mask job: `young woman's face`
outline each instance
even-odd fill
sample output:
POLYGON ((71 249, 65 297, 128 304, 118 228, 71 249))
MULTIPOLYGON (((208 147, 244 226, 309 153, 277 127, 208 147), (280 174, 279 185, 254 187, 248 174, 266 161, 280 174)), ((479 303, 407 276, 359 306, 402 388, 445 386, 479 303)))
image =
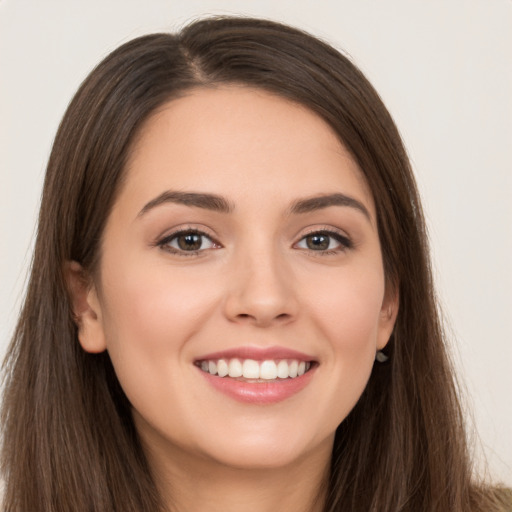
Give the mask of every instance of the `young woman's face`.
POLYGON ((87 297, 91 320, 82 323, 79 336, 84 349, 95 353, 107 349, 121 384, 132 405, 136 425, 147 449, 180 460, 194 458, 236 467, 283 466, 308 457, 329 456, 336 428, 359 400, 371 372, 376 351, 388 342, 397 310, 396 298, 387 296, 373 200, 357 165, 326 123, 308 109, 268 93, 244 87, 227 86, 213 89, 197 89, 163 107, 148 121, 134 147, 124 183, 104 230, 99 278, 87 297))

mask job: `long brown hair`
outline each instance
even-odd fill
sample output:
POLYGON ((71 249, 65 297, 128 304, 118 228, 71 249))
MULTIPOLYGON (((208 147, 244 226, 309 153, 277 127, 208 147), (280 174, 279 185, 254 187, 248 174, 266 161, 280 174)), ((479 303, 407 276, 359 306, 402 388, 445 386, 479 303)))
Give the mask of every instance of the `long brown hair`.
POLYGON ((325 511, 478 511, 505 510, 508 492, 473 485, 462 414, 446 352, 434 295, 422 209, 406 153, 394 123, 376 92, 357 68, 334 48, 296 29, 268 21, 240 18, 211 18, 193 23, 177 34, 155 34, 132 40, 112 53, 87 77, 72 101, 59 127, 46 174, 32 271, 24 306, 4 367, 5 391, 2 413, 3 434, 2 467, 5 480, 4 510, 11 512, 164 511, 133 423, 130 405, 117 380, 108 354, 85 354, 78 342, 64 275, 65 262, 75 260, 92 273, 100 261, 102 232, 123 180, 125 163, 142 124, 159 106, 194 87, 211 87, 224 83, 238 83, 261 88, 304 105, 327 121, 359 164, 374 195, 387 284, 399 288, 400 309, 392 338, 386 349, 388 362, 375 364, 369 383, 357 405, 337 429, 325 511))

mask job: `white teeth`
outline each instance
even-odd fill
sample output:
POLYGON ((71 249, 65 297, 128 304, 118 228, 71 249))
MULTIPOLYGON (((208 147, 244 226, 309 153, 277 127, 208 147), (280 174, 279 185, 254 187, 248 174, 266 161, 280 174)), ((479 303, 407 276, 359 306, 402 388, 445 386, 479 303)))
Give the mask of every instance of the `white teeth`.
POLYGON ((240 360, 238 359, 232 359, 229 363, 229 374, 228 372, 229 377, 234 377, 232 378, 241 377, 242 375, 242 364, 240 360))
POLYGON ((222 359, 218 361, 217 366, 217 372, 220 377, 224 377, 229 374, 229 368, 227 362, 222 359))
POLYGON ((258 362, 254 360, 248 359, 244 361, 243 366, 243 377, 249 379, 258 379, 260 376, 260 370, 258 362))
POLYGON ((289 373, 289 377, 293 378, 297 377, 298 361, 294 360, 289 364, 289 370, 288 368, 289 373))
POLYGON ((277 365, 277 377, 282 378, 288 378, 289 374, 289 366, 287 362, 288 361, 281 360, 277 365))
POLYGON ((261 363, 260 370, 260 378, 262 379, 269 380, 276 379, 277 377, 277 367, 275 362, 271 360, 266 360, 261 363))
POLYGON ((258 361, 250 359, 242 360, 235 358, 228 361, 224 359, 214 360, 202 360, 199 365, 202 370, 213 375, 217 375, 220 377, 226 377, 237 378, 269 380, 293 378, 301 376, 311 368, 311 362, 300 361, 296 360, 270 360, 258 361))

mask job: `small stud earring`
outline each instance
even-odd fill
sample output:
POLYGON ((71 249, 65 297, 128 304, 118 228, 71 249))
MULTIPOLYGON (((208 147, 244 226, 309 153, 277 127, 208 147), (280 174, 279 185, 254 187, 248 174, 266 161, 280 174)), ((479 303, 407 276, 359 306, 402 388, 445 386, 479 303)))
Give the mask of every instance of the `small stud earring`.
POLYGON ((389 358, 388 356, 384 354, 381 350, 380 350, 376 352, 375 360, 380 363, 382 363, 386 362, 389 358))

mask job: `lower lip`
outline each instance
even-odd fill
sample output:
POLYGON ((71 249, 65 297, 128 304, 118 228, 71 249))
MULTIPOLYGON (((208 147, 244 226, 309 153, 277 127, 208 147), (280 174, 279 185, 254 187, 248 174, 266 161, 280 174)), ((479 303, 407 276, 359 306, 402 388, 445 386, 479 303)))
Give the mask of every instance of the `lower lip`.
POLYGON ((217 390, 231 398, 241 402, 255 404, 271 404, 283 401, 298 393, 308 385, 317 366, 315 366, 299 377, 265 382, 250 382, 242 381, 232 378, 215 376, 198 369, 207 381, 210 384, 217 390))

